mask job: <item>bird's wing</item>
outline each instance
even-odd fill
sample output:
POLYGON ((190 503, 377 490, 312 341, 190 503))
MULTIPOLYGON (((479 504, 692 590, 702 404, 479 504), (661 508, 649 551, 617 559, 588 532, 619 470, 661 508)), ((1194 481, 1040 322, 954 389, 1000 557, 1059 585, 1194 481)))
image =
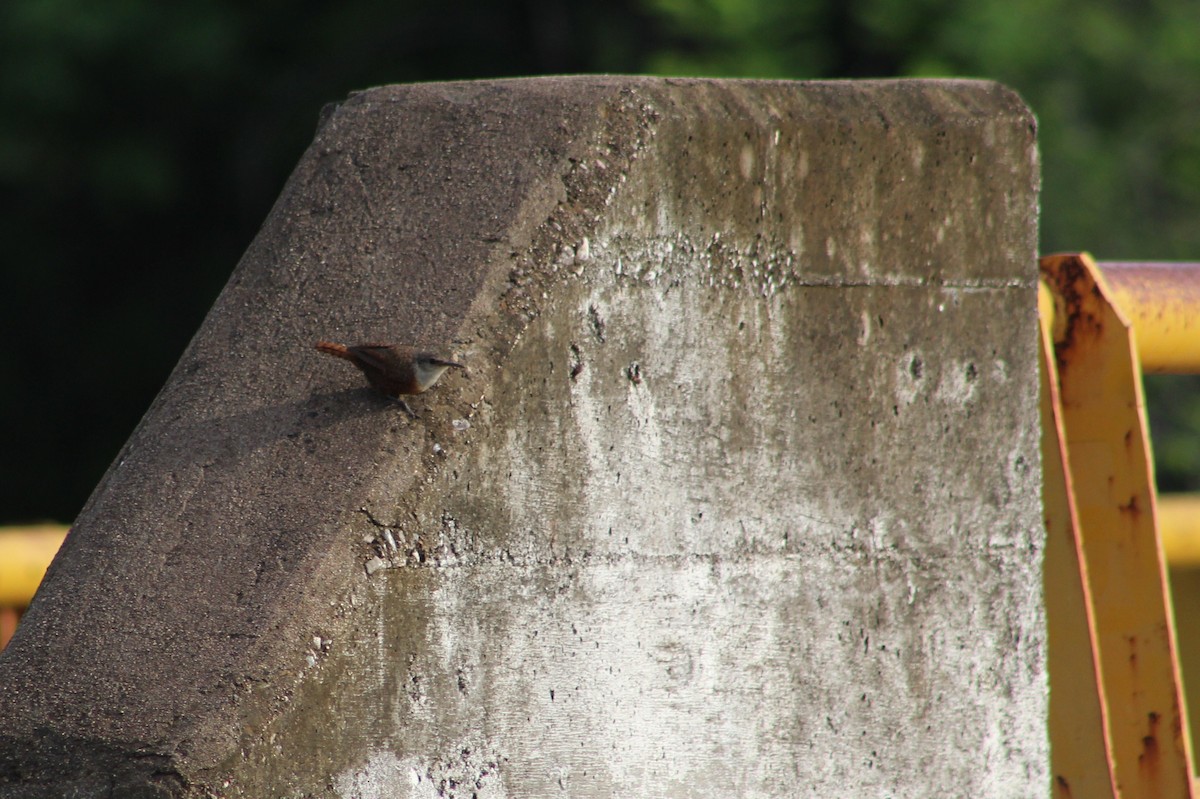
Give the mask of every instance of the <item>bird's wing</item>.
POLYGON ((394 357, 391 345, 379 343, 367 343, 351 346, 347 348, 363 362, 384 369, 394 357))

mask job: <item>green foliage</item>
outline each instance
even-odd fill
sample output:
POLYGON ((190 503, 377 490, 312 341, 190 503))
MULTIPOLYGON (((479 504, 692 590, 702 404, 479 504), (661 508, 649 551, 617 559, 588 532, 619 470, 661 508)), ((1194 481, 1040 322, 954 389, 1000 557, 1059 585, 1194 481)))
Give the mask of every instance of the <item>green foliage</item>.
POLYGON ((1016 88, 1039 116, 1044 178, 1042 240, 1044 252, 1087 249, 1103 260, 1200 259, 1200 228, 1195 217, 1200 198, 1200 53, 1194 34, 1200 27, 1200 5, 1179 0, 1142 4, 1103 0, 978 0, 969 4, 936 0, 853 0, 849 2, 789 2, 785 0, 646 0, 677 38, 648 60, 651 67, 663 73, 806 78, 859 77, 986 77, 1016 88))
POLYGON ((1165 492, 1200 492, 1200 402, 1195 401, 1200 395, 1200 375, 1155 375, 1146 377, 1145 384, 1151 434, 1159 488, 1165 492))
MULTIPOLYGON (((0 356, 0 413, 8 421, 0 468, 0 519, 72 517, 160 385, 255 231, 312 134, 320 107, 356 89, 389 82, 596 71, 794 78, 965 76, 994 78, 1017 88, 1040 116, 1044 177, 1042 242, 1045 250, 1088 249, 1103 259, 1200 259, 1200 227, 1194 219, 1200 199, 1200 49, 1194 45, 1200 6, 1179 0, 1143 3, 1071 0, 846 0, 470 0, 450 8, 411 0, 278 1, 5 0, 0 7, 0 187, 10 209, 0 216, 8 346, 0 356)), ((1172 468, 1200 470, 1196 457, 1172 456, 1172 468)), ((1176 449, 1156 427, 1161 452, 1176 449)), ((1171 389, 1174 405, 1197 406, 1171 389)))

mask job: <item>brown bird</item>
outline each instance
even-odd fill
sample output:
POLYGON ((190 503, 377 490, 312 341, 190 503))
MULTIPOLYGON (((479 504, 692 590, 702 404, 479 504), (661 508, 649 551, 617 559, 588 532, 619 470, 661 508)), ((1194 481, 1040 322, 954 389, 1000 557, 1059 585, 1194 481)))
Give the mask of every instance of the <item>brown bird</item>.
POLYGON ((443 359, 427 352, 421 352, 404 346, 370 343, 348 346, 340 344, 320 341, 315 344, 317 350, 351 362, 363 372, 372 387, 398 402, 412 417, 416 415, 401 396, 420 394, 432 387, 448 368, 466 368, 461 364, 443 359))

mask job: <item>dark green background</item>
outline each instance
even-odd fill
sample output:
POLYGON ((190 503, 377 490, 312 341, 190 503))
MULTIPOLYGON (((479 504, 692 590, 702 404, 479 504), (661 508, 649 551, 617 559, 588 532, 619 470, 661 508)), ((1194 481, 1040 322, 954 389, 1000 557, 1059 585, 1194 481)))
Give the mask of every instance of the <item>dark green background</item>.
MULTIPOLYGON (((0 349, 0 454, 0 522, 72 519, 164 380, 313 135, 319 108, 355 90, 384 83, 586 72, 805 78, 920 76, 988 77, 1017 88, 1039 116, 1043 166, 1042 251, 1089 250, 1101 259, 1200 259, 1200 5, 1193 2, 866 0, 562 0, 558 2, 309 2, 6 0, 0 6, 0 169, 4 344, 0 349)), ((1195 489, 1200 481, 1200 405, 1192 378, 1157 378, 1149 384, 1155 408, 1154 435, 1163 486, 1195 489)))

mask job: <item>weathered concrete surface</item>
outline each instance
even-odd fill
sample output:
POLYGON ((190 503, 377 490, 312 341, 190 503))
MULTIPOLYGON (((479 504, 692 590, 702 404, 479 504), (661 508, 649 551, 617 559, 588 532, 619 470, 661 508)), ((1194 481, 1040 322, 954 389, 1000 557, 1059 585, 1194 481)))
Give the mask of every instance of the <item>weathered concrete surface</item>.
POLYGON ((355 95, 330 113, 283 195, 164 390, 84 511, 0 667, 0 795, 295 797, 762 796, 1033 796, 1048 792, 1034 292, 1037 168, 1032 117, 1016 96, 996 84, 973 82, 796 83, 571 78, 388 87, 355 95), (359 388, 359 376, 310 350, 315 338, 407 340, 443 346, 471 366, 419 401, 416 422, 359 388))

